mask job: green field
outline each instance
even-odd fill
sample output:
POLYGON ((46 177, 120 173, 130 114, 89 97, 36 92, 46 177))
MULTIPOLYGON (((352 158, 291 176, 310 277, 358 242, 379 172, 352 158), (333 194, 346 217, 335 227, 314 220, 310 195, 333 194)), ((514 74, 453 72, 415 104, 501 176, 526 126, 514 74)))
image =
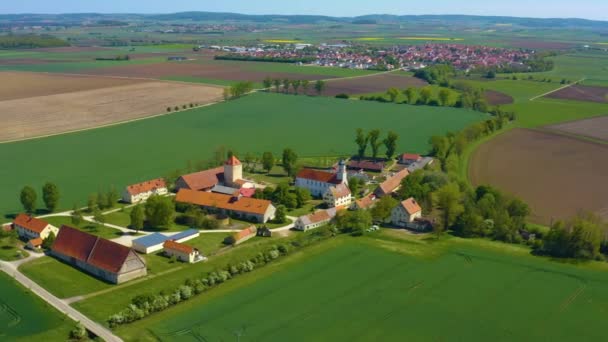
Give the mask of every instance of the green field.
POLYGON ((176 341, 212 341, 231 340, 237 332, 242 331, 241 341, 328 341, 345 340, 368 341, 410 340, 417 341, 440 340, 485 341, 543 340, 558 341, 603 339, 604 313, 608 300, 608 274, 594 270, 550 262, 530 255, 525 248, 475 240, 449 239, 436 245, 402 240, 398 232, 383 233, 382 237, 357 239, 348 238, 325 242, 274 267, 262 269, 221 286, 215 290, 140 322, 116 330, 125 339, 176 341))
POLYGON ((38 72, 61 73, 77 73, 86 70, 119 66, 150 64, 159 63, 167 60, 165 58, 153 57, 155 58, 133 59, 126 61, 101 61, 89 60, 70 62, 57 62, 41 64, 19 65, 0 65, 0 71, 21 71, 38 72))
POLYGON ((54 309, 33 294, 28 291, 4 273, 0 271, 0 340, 7 341, 47 341, 51 342, 60 341, 66 341, 69 335, 69 331, 73 328, 74 324, 70 319, 62 315, 54 309))
POLYGON ((51 217, 44 218, 44 220, 58 228, 59 228, 63 225, 67 225, 72 227, 77 228, 88 233, 99 236, 103 238, 110 239, 114 239, 119 237, 123 235, 121 231, 90 222, 84 221, 78 226, 73 224, 70 217, 64 216, 57 216, 51 217))
POLYGON ((459 130, 478 120, 484 119, 486 115, 467 110, 338 100, 330 98, 296 96, 264 93, 217 105, 116 126, 45 138, 13 143, 0 144, 0 159, 19 163, 19 168, 1 168, 0 183, 6 195, 0 199, 0 213, 4 215, 22 211, 18 197, 20 189, 27 183, 39 190, 46 180, 57 183, 61 192, 60 208, 69 209, 75 204, 84 205, 89 194, 113 185, 119 190, 126 185, 165 175, 172 170, 185 167, 188 161, 209 160, 218 146, 227 146, 239 154, 273 151, 278 155, 283 148, 290 147, 302 156, 319 156, 348 155, 355 152, 354 133, 357 127, 381 129, 384 133, 391 129, 400 134, 397 151, 428 152, 430 136, 459 130))

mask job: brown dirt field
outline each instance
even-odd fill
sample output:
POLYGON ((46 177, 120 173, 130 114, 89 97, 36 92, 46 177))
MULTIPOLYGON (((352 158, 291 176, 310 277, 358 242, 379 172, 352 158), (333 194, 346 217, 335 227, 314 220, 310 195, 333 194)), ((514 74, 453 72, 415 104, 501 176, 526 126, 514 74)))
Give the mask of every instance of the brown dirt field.
POLYGON ((394 87, 401 90, 408 87, 422 87, 428 85, 428 83, 420 79, 408 76, 392 74, 382 74, 375 76, 359 77, 357 78, 331 81, 327 82, 327 88, 323 95, 330 96, 334 96, 338 94, 345 93, 351 95, 356 95, 383 92, 387 91, 389 88, 394 87))
POLYGON ((546 128, 571 134, 583 136, 606 141, 608 142, 608 116, 586 119, 556 125, 548 126, 546 128))
POLYGON ((93 77, 37 73, 21 72, 0 72, 0 78, 2 82, 0 85, 0 101, 10 100, 57 94, 110 87, 127 85, 141 83, 146 81, 138 80, 121 79, 105 77, 93 77))
POLYGON ((0 141, 16 140, 89 128, 165 113, 168 106, 178 106, 191 103, 205 104, 221 99, 223 91, 221 87, 212 87, 194 84, 186 84, 167 82, 145 82, 137 84, 132 84, 60 94, 34 97, 23 99, 0 101, 0 119, 3 125, 0 131, 0 141))
POLYGON ((501 105, 512 104, 514 101, 513 97, 512 97, 508 95, 497 91, 491 90, 486 90, 484 94, 485 97, 489 104, 494 105, 501 105))
POLYGON ((590 86, 575 85, 568 87, 552 93, 546 96, 547 98, 561 99, 583 101, 595 102, 600 103, 608 103, 608 87, 590 86))
POLYGON ((596 212, 608 220, 608 183, 605 178, 608 173, 608 146, 552 133, 523 129, 513 129, 480 146, 472 156, 469 171, 469 176, 474 185, 489 184, 521 198, 529 204, 532 210, 531 221, 548 225, 552 220, 573 218, 580 210, 596 212))

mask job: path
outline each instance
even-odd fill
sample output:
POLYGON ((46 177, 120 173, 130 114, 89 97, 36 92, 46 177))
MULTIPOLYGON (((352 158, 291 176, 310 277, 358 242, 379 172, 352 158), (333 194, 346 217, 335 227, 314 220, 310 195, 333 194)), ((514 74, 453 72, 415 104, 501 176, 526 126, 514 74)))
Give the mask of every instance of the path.
POLYGON ((75 309, 71 307, 64 301, 51 294, 36 283, 21 273, 14 264, 8 262, 0 261, 0 269, 12 277, 22 285, 25 287, 62 313, 67 315, 72 319, 79 322, 84 325, 87 329, 107 342, 119 342, 123 340, 115 335, 108 329, 90 319, 75 309))
POLYGON ((570 87, 578 84, 584 81, 587 78, 585 78, 580 79, 580 80, 567 85, 548 92, 534 97, 529 99, 531 100, 529 101, 533 101, 537 99, 551 94, 556 92, 570 87))

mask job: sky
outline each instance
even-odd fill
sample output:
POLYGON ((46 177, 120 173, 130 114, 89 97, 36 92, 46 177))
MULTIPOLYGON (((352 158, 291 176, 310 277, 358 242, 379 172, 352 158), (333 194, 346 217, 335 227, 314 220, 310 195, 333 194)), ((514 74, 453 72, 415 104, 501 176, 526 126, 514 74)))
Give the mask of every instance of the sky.
POLYGON ((250 14, 314 14, 334 16, 354 16, 366 14, 451 14, 496 15, 548 18, 582 18, 608 21, 608 0, 493 0, 370 0, 228 0, 98 0, 1 0, 0 13, 67 13, 88 12, 111 13, 170 13, 186 11, 232 12, 250 14))

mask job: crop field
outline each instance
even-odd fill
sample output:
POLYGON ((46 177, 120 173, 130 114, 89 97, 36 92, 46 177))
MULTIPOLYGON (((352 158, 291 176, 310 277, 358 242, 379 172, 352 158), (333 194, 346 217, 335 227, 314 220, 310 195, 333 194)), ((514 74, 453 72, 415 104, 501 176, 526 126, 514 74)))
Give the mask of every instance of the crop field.
POLYGON ((8 73, 13 82, 0 85, 0 99, 15 98, 8 100, 0 101, 0 117, 3 122, 3 129, 0 133, 0 141, 8 141, 35 137, 100 126, 165 113, 168 107, 179 107, 192 103, 205 104, 222 99, 222 89, 218 87, 168 82, 147 82, 108 78, 77 77, 59 76, 57 89, 54 82, 55 76, 47 75, 8 73), (81 84, 84 90, 76 91, 81 84), (30 88, 31 83, 36 85, 30 88))
POLYGON ((601 140, 608 142, 608 116, 594 118, 564 123, 547 127, 547 128, 579 136, 588 137, 601 140))
POLYGON ((128 184, 165 175, 172 170, 185 167, 188 161, 209 160, 220 145, 232 148, 237 154, 271 152, 278 154, 288 146, 302 156, 330 156, 349 155, 357 150, 352 138, 357 127, 379 128, 385 133, 391 129, 400 134, 397 150, 427 153, 429 148, 428 141, 431 136, 461 129, 487 117, 483 114, 463 109, 428 107, 348 101, 329 98, 259 93, 230 102, 110 127, 14 143, 0 144, 0 158, 19 163, 19 168, 0 168, 0 183, 7 196, 0 197, 0 214, 5 215, 21 211, 17 194, 24 185, 29 184, 38 189, 47 180, 57 183, 62 195, 60 208, 71 208, 74 203, 83 205, 89 194, 113 185, 118 189, 128 184))
POLYGON ((480 146, 472 155, 469 172, 470 179, 474 185, 488 184, 496 186, 502 190, 520 197, 530 205, 532 210, 531 221, 546 225, 557 219, 567 219, 573 217, 581 210, 595 212, 608 219, 608 184, 605 180, 605 176, 608 172, 608 145, 586 141, 558 134, 524 129, 514 129, 499 136, 480 146))
MULTIPOLYGON (((351 95, 355 95, 373 93, 384 92, 393 87, 402 90, 409 87, 422 87, 429 84, 426 82, 414 77, 395 74, 389 74, 386 73, 378 75, 349 79, 329 80, 327 83, 327 87, 323 94, 327 96, 333 96, 344 93, 351 95)), ((309 90, 312 94, 315 90, 309 90)))
POLYGON ((483 93, 488 103, 492 105, 503 105, 512 104, 514 101, 513 97, 509 95, 493 90, 487 90, 483 93))
POLYGON ((227 283, 208 293, 137 323, 119 329, 117 333, 126 339, 136 338, 141 341, 214 341, 231 340, 238 336, 240 341, 323 341, 352 340, 356 341, 427 340, 435 341, 448 340, 483 341, 494 340, 545 340, 558 341, 603 339, 604 324, 603 311, 608 302, 608 295, 604 289, 608 282, 605 273, 556 264, 526 256, 516 256, 468 245, 455 245, 436 257, 410 255, 412 245, 376 240, 373 244, 351 240, 330 248, 322 249, 270 269, 266 268, 239 278, 238 283, 227 283), (403 249, 403 254, 391 251, 403 249))
POLYGON ((49 306, 33 294, 21 286, 3 272, 0 272, 0 340, 7 341, 64 341, 68 338, 70 330, 74 323, 49 306))
POLYGON ((602 103, 608 103, 608 87, 591 86, 579 85, 574 85, 563 89, 561 89, 546 96, 550 98, 569 100, 586 101, 602 103))

